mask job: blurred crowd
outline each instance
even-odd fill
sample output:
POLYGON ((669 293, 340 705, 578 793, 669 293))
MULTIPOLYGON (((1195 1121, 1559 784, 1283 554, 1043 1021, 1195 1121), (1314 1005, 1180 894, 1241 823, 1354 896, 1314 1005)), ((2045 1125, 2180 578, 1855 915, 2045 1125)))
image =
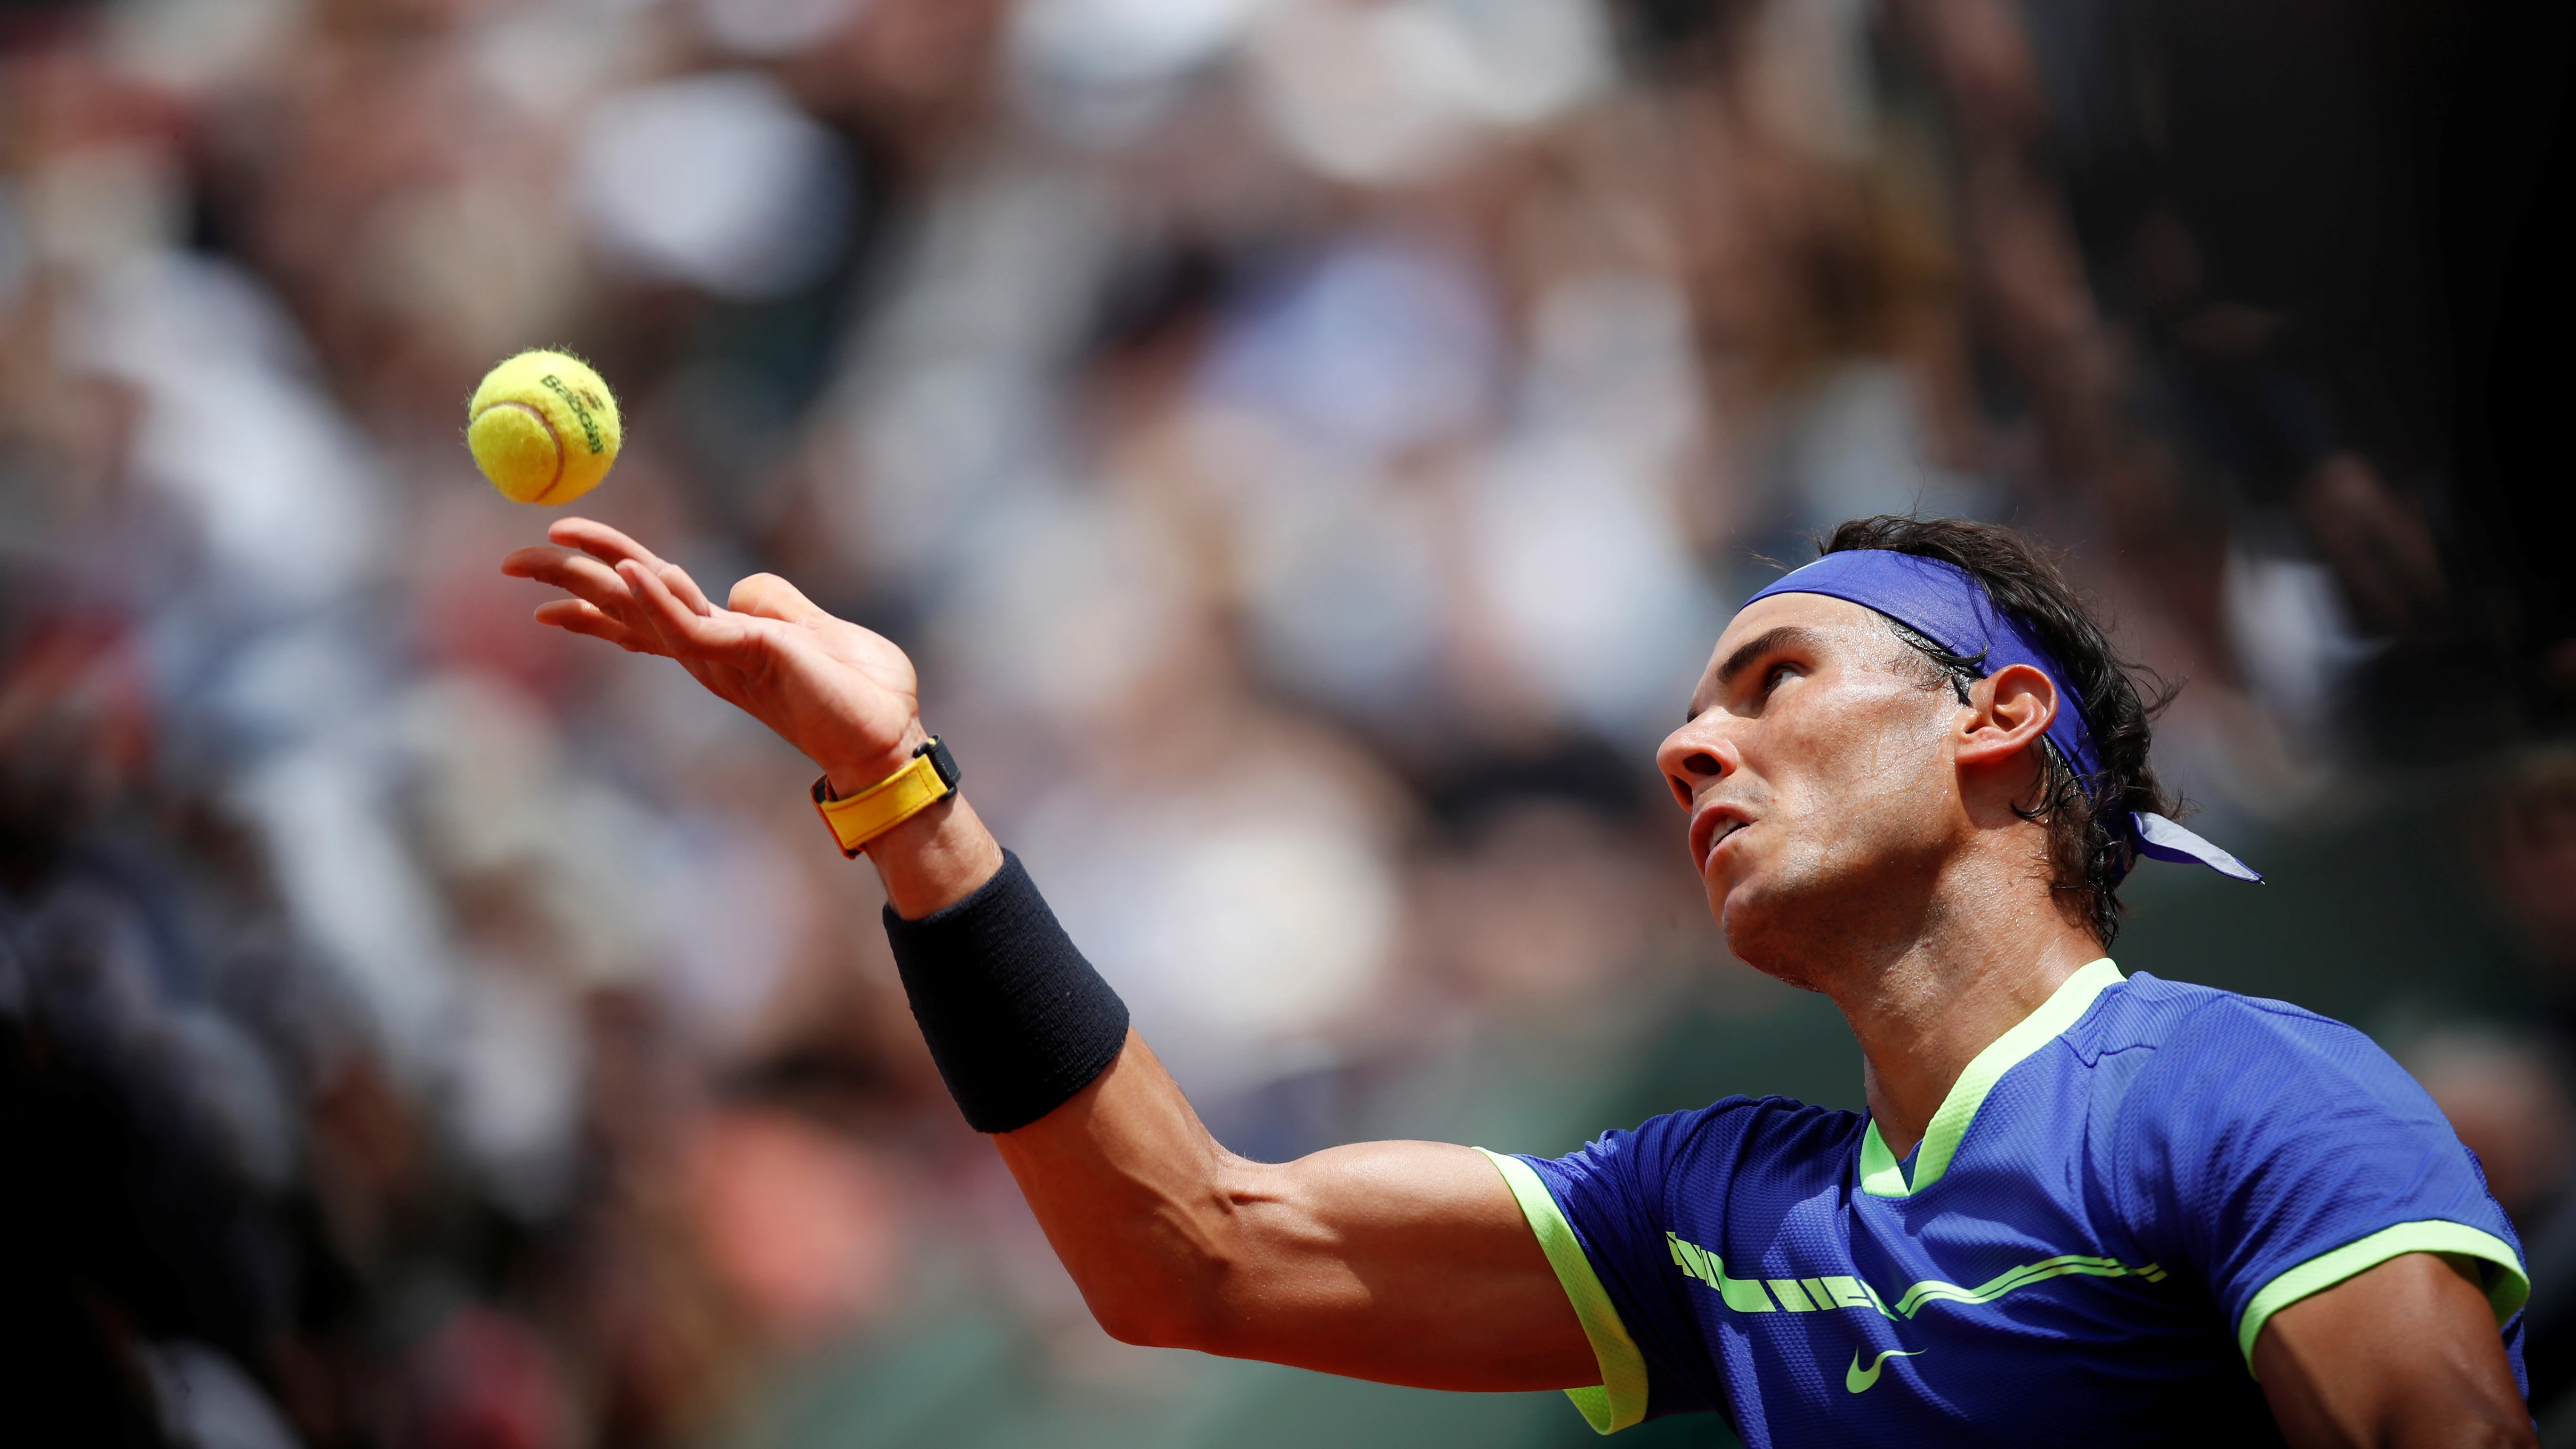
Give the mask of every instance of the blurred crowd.
MULTIPOLYGON (((2225 918, 2190 885, 2141 879, 2135 969, 2287 994, 2380 1034, 2451 1111, 2532 1247, 2535 1406, 2576 1390, 2576 1215, 2560 1214, 2576 1117, 2576 755, 2547 742, 2554 679, 2469 496, 2436 264, 2438 60, 2497 42, 2394 7, 2162 0, 25 0, 0 7, 0 1175, 0 1372, 11 1441, 254 1448, 1571 1442, 1591 1436, 1555 1396, 1431 1396, 1116 1345, 1093 1327, 1001 1168, 943 1095, 891 978, 872 873, 837 856, 806 802, 812 767, 668 666, 540 629, 497 561, 548 521, 493 494, 462 447, 463 401, 486 366, 522 346, 574 348, 621 392, 625 457, 582 506, 721 589, 763 568, 910 648, 972 792, 1228 1145, 1265 1159, 1381 1134, 1563 1152, 1597 1129, 1744 1089, 1858 1106, 1858 1057, 1829 1008, 1727 961, 1649 760, 1734 604, 1840 518, 1909 510, 2011 519, 2055 541, 2137 658, 2187 685, 2162 723, 2160 765, 2283 888, 2225 918)), ((1725 1443, 1713 1419, 1637 1435, 1725 1443)))

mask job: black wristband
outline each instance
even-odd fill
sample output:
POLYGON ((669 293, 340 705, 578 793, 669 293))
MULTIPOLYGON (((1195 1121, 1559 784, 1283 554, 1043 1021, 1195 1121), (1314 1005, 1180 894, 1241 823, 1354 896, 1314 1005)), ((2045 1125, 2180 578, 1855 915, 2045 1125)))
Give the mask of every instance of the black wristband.
POLYGON ((940 1073, 970 1125, 980 1132, 1001 1134, 1032 1123, 1082 1090, 1116 1059, 1130 1024, 1127 1006, 1072 944, 1015 855, 1006 850, 1001 871, 971 895, 918 921, 907 921, 887 906, 885 926, 910 1004, 940 1073))

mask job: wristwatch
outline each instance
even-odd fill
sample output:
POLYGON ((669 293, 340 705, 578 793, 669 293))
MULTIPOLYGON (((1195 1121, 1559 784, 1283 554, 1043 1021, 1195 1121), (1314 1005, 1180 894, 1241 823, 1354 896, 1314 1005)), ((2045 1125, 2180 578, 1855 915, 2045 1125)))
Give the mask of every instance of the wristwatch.
POLYGON ((963 775, 949 750, 936 735, 916 748, 908 763, 892 775, 847 798, 833 798, 826 774, 815 781, 811 793, 817 809, 846 858, 857 858, 868 843, 923 810, 953 796, 963 775))

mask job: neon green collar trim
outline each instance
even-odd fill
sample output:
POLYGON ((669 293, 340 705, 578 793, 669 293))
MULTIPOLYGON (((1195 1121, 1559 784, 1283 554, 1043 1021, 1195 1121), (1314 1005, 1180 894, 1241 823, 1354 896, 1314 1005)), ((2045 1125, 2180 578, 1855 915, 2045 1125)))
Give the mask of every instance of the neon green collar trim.
POLYGON ((1996 1082, 2010 1069, 2074 1025, 2103 990, 2125 979, 2113 961, 2105 956, 2086 965, 2062 983, 2047 1001, 1981 1051, 1963 1070, 1929 1123, 1919 1148, 1912 1183, 1884 1141, 1874 1120, 1868 1124, 1860 1150, 1861 1190, 1875 1197, 1902 1198, 1930 1187, 1944 1175, 1974 1115, 1996 1082))

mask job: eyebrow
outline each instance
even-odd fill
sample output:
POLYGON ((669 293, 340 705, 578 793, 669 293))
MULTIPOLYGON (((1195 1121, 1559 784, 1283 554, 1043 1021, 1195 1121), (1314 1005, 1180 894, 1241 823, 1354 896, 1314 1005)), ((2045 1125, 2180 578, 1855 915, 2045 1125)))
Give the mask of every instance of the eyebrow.
MULTIPOLYGON (((1715 672, 1715 684, 1720 691, 1730 688, 1737 677, 1763 656, 1798 646, 1813 649, 1822 644, 1822 636, 1811 629, 1794 625, 1783 625, 1769 630, 1748 641, 1730 654, 1715 672)), ((1695 696, 1689 716, 1694 719, 1700 710, 1695 696)))

